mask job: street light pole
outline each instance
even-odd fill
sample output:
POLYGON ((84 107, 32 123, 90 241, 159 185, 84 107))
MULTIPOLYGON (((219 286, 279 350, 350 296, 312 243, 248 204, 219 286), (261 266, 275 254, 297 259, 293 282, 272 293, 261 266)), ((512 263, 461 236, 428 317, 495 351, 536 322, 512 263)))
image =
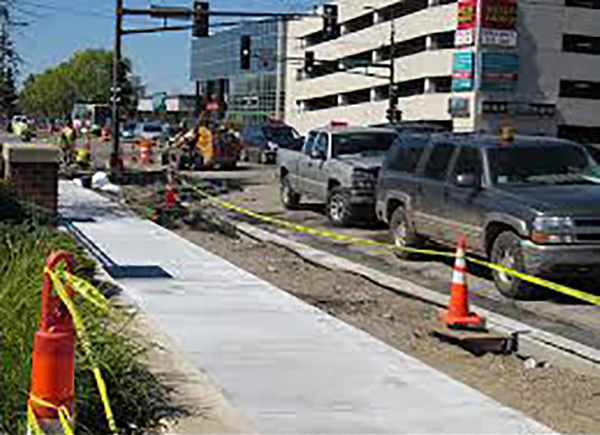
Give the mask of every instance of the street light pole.
POLYGON ((396 50, 395 43, 396 37, 395 18, 392 17, 390 21, 390 54, 391 58, 390 67, 390 78, 389 101, 389 113, 392 114, 390 122, 394 125, 396 120, 395 113, 397 109, 397 104, 395 78, 395 58, 396 50))
MULTIPOLYGON (((389 77, 389 86, 388 99, 389 103, 387 113, 387 117, 390 124, 395 124, 398 119, 398 99, 396 93, 395 61, 396 53, 396 34, 395 17, 391 16, 390 20, 390 54, 389 77)), ((380 9, 372 6, 363 6, 364 9, 373 11, 375 13, 379 13, 380 9)))
POLYGON ((115 20, 116 24, 115 31, 115 37, 113 55, 112 87, 111 91, 112 115, 112 143, 113 147, 110 159, 110 164, 111 170, 121 170, 120 145, 120 114, 118 98, 120 94, 119 83, 122 56, 121 53, 122 26, 123 16, 123 0, 116 0, 115 20))

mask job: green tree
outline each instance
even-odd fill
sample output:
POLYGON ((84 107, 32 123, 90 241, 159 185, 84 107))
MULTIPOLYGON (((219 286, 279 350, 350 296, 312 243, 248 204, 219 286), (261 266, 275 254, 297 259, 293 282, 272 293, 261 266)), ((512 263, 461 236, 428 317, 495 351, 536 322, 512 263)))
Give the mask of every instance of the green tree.
POLYGON ((13 115, 15 110, 17 99, 17 93, 15 79, 21 60, 17 52, 11 35, 14 27, 20 24, 14 22, 12 18, 13 9, 14 5, 12 0, 0 0, 0 114, 9 117, 13 115))
MULTIPOLYGON (((69 115, 76 101, 104 104, 109 104, 111 96, 112 74, 112 51, 91 49, 75 52, 72 58, 65 62, 40 74, 30 76, 25 82, 19 99, 22 110, 28 114, 54 118, 63 118, 69 115)), ((121 106, 127 110, 134 109, 143 90, 140 79, 132 73, 131 61, 124 59, 119 73, 122 92, 121 106)))
POLYGON ((6 116, 10 117, 14 114, 18 97, 12 68, 7 68, 6 71, 0 71, 0 112, 6 116))

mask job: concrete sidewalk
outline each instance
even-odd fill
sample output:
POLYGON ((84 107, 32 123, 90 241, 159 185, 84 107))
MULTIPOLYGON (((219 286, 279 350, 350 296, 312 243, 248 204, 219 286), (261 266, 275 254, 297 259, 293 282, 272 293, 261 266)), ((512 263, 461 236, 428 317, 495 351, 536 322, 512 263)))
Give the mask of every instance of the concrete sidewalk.
POLYGON ((223 391, 225 396, 260 433, 314 434, 485 433, 495 434, 548 433, 552 431, 516 411, 502 406, 475 390, 452 379, 442 373, 309 305, 153 223, 139 219, 91 191, 69 182, 60 182, 60 205, 63 216, 73 220, 70 227, 114 275, 116 280, 146 313, 149 320, 168 335, 184 353, 187 364, 205 372, 223 391))

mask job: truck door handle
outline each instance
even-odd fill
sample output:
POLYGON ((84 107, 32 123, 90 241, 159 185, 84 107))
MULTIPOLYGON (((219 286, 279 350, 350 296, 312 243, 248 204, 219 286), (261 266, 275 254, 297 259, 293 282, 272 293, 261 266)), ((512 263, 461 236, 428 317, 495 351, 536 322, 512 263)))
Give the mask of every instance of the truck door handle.
POLYGON ((313 163, 312 162, 308 162, 307 166, 309 167, 313 167, 313 163))

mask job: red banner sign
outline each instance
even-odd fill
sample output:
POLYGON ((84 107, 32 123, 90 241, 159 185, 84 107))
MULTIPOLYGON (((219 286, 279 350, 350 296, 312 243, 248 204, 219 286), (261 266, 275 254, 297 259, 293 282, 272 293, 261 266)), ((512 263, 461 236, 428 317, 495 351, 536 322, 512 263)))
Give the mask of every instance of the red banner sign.
POLYGON ((515 30, 517 25, 518 9, 518 5, 516 0, 481 0, 482 14, 482 28, 509 30, 515 30))
POLYGON ((458 28, 461 29, 473 28, 476 26, 477 16, 477 0, 459 0, 458 7, 458 28))

